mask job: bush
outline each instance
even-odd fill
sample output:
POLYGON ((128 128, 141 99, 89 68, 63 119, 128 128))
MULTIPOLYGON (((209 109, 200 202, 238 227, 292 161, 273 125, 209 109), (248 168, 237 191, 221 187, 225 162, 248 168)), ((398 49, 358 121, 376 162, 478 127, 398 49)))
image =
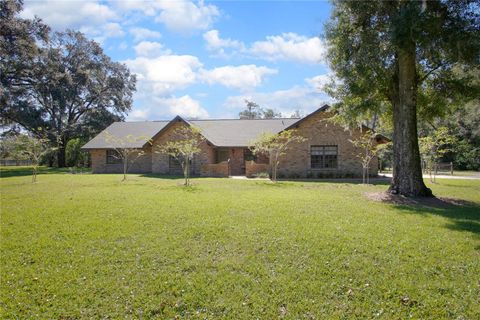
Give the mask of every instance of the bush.
POLYGON ((300 175, 298 173, 294 172, 292 173, 290 173, 289 178, 292 179, 296 179, 300 178, 300 175))
POLYGON ((78 167, 85 164, 88 158, 87 159, 87 155, 81 148, 83 144, 83 142, 78 138, 73 139, 69 140, 66 146, 66 162, 68 166, 73 167, 78 167))
POLYGON ((252 177, 257 178, 270 178, 270 176, 268 172, 260 172, 258 173, 252 174, 252 177))
POLYGON ((456 147, 456 153, 454 163, 454 168, 462 170, 480 170, 480 148, 477 148, 470 144, 462 140, 456 147))

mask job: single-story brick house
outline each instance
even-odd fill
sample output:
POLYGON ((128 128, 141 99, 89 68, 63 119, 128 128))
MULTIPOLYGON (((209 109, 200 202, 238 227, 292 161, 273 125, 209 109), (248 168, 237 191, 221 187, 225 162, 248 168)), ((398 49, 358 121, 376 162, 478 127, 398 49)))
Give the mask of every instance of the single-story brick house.
MULTIPOLYGON (((257 119, 253 120, 231 119, 186 120, 179 116, 169 121, 119 122, 115 122, 82 147, 90 152, 93 173, 122 173, 122 165, 115 155, 115 148, 105 138, 107 133, 116 137, 141 136, 148 138, 150 142, 140 141, 131 142, 127 147, 142 149, 145 153, 131 165, 129 172, 139 173, 182 174, 178 162, 167 155, 154 152, 157 146, 171 139, 174 130, 180 126, 194 126, 200 129, 205 139, 201 146, 201 152, 194 157, 192 165, 192 175, 217 177, 243 175, 250 176, 260 172, 267 172, 269 168, 267 157, 254 157, 248 148, 251 142, 264 132, 278 133, 284 130, 296 129, 297 133, 307 139, 303 142, 292 144, 280 161, 278 172, 279 177, 324 177, 331 176, 344 177, 361 176, 362 172, 361 164, 357 156, 362 151, 354 146, 350 141, 361 134, 361 130, 347 131, 342 127, 325 120, 333 115, 327 104, 303 118, 257 119)), ((371 163, 371 175, 377 175, 378 162, 375 158, 371 163)), ((378 134, 375 141, 380 144, 389 140, 378 134)))

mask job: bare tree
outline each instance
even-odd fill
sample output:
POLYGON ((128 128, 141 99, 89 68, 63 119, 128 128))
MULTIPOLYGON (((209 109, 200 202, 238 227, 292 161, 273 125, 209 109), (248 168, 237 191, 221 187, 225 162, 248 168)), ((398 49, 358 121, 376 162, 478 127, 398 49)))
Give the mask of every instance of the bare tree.
POLYGON ((137 137, 130 135, 123 137, 119 137, 115 136, 108 132, 105 132, 105 140, 111 149, 115 150, 115 154, 111 156, 119 160, 120 160, 123 166, 123 177, 122 181, 126 181, 128 171, 130 168, 138 159, 146 154, 144 148, 132 147, 132 145, 135 145, 139 142, 149 142, 148 137, 142 136, 137 137))
POLYGON ((287 130, 277 134, 267 133, 261 134, 256 140, 252 141, 250 149, 253 154, 268 154, 272 168, 272 181, 276 183, 277 177, 277 172, 278 166, 280 162, 280 157, 286 153, 286 151, 291 144, 296 142, 300 143, 306 140, 305 138, 299 135, 296 130, 287 130))
POLYGON ((32 183, 36 183, 37 179, 38 167, 43 157, 50 152, 51 152, 55 149, 49 146, 49 141, 45 139, 36 138, 32 136, 22 134, 22 135, 15 136, 8 138, 2 142, 4 148, 7 149, 10 154, 17 159, 27 159, 31 161, 32 169, 32 183))
POLYGON ((205 140, 198 128, 190 126, 183 126, 174 130, 172 140, 167 141, 163 144, 158 146, 155 152, 161 154, 166 154, 177 160, 181 165, 185 180, 184 185, 189 187, 190 183, 190 165, 195 155, 201 152, 200 144, 205 140))
POLYGON ((372 160, 376 157, 378 150, 376 140, 376 134, 369 130, 365 130, 361 129, 361 134, 358 138, 353 140, 349 140, 353 145, 361 150, 356 156, 360 159, 362 166, 362 184, 369 184, 369 174, 370 164, 372 160))

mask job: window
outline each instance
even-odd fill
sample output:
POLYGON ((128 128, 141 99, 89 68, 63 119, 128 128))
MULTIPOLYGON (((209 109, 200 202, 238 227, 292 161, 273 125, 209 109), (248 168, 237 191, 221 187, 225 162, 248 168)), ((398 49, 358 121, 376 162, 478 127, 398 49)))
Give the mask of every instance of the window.
POLYGON ((117 150, 111 150, 111 149, 106 151, 106 163, 109 164, 118 164, 122 163, 122 159, 120 155, 117 150))
POLYGON ((219 163, 224 161, 228 161, 229 157, 229 151, 231 151, 227 148, 220 148, 216 150, 216 163, 219 163))
POLYGON ((311 169, 332 169, 337 168, 337 164, 338 146, 325 146, 315 145, 311 147, 311 169))

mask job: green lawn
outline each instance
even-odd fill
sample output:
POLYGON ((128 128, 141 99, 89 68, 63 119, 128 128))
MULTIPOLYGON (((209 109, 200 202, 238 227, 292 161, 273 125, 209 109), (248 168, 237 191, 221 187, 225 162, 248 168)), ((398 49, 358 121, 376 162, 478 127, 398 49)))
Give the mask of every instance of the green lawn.
POLYGON ((439 180, 439 184, 430 186, 437 195, 468 200, 467 206, 448 209, 400 206, 365 199, 364 193, 385 190, 387 185, 365 186, 341 182, 282 182, 274 185, 267 182, 223 179, 193 179, 194 188, 179 187, 180 180, 152 176, 130 175, 128 182, 120 183, 120 175, 71 174, 49 170, 38 176, 38 183, 33 184, 24 169, 2 170, 0 179, 1 201, 1 286, 0 313, 3 318, 40 319, 156 318, 223 319, 349 319, 354 318, 413 319, 480 319, 480 180, 439 180))

